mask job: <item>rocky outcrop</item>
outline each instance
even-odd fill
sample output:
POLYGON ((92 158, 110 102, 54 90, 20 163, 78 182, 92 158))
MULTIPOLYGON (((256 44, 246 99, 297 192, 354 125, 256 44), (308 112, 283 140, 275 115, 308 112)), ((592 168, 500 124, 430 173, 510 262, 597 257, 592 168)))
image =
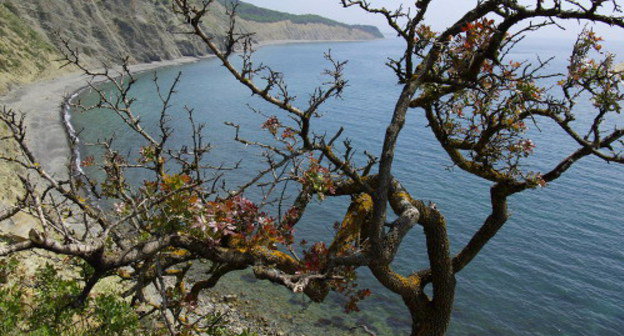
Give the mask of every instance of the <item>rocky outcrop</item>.
MULTIPOLYGON (((30 81, 44 74, 51 76, 59 64, 53 62, 58 56, 55 51, 59 36, 70 40, 73 47, 80 51, 84 60, 94 65, 100 62, 113 62, 121 56, 131 56, 131 62, 141 63, 190 56, 206 55, 208 51, 197 39, 180 33, 184 28, 170 11, 170 0, 0 0, 0 31, 2 35, 0 43, 0 91, 12 85, 30 81)), ((245 4, 246 8, 253 8, 255 16, 247 15, 247 19, 239 18, 239 25, 243 30, 256 33, 256 38, 259 42, 270 40, 361 40, 377 38, 381 36, 375 27, 365 26, 350 26, 316 16, 297 16, 268 10, 245 4)), ((207 28, 216 36, 223 35, 228 22, 221 2, 215 2, 204 22, 207 28)))

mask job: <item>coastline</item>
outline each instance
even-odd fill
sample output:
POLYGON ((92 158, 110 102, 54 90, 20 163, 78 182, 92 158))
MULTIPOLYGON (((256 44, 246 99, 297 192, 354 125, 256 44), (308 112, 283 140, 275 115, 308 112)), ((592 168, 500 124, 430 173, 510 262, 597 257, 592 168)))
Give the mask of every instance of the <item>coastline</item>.
MULTIPOLYGON (((37 160, 51 175, 63 178, 67 171, 66 166, 73 160, 79 160, 78 153, 71 153, 69 143, 73 131, 66 103, 78 95, 86 88, 89 77, 77 71, 54 78, 19 86, 0 96, 0 105, 24 113, 27 130, 27 140, 37 160)), ((238 334, 247 329, 255 332, 259 335, 287 335, 282 328, 287 321, 275 321, 273 317, 265 316, 262 311, 257 311, 248 305, 253 298, 236 295, 229 291, 221 293, 210 290, 200 297, 208 311, 227 314, 228 329, 238 334)), ((198 57, 186 57, 170 60, 130 65, 131 73, 137 73, 197 62, 206 59, 216 57, 213 55, 198 57)), ((306 43, 328 43, 365 42, 369 40, 277 40, 256 43, 256 50, 265 46, 306 43)), ((18 223, 9 223, 7 230, 17 236, 26 237, 33 223, 26 221, 18 223)))
MULTIPOLYGON (((66 102, 86 87, 89 78, 78 71, 53 78, 27 84, 17 87, 0 96, 0 104, 8 109, 22 112, 26 117, 25 121, 28 129, 27 138, 35 156, 51 175, 62 176, 68 163, 72 156, 69 149, 67 132, 64 113, 66 102)), ((185 57, 169 60, 135 64, 130 66, 131 72, 138 73, 167 67, 192 63, 215 57, 213 54, 199 57, 185 57)), ((307 43, 333 43, 366 42, 370 40, 273 40, 257 42, 256 49, 266 46, 307 43)))
MULTIPOLYGON (((28 84, 18 87, 0 97, 0 105, 24 114, 27 128, 27 139, 35 156, 41 165, 51 174, 61 177, 65 172, 65 168, 71 155, 68 143, 68 139, 63 120, 63 116, 67 98, 73 96, 86 87, 89 77, 81 73, 73 72, 56 78, 28 84)), ((186 57, 170 60, 131 65, 130 70, 135 73, 196 62, 209 57, 186 57)))
POLYGON ((378 38, 374 39, 366 40, 348 39, 340 40, 341 39, 333 40, 273 40, 261 41, 256 43, 256 47, 258 48, 266 46, 280 45, 295 44, 304 44, 327 43, 346 43, 367 42, 381 40, 384 38, 378 38))
MULTIPOLYGON (((24 85, 9 91, 6 95, 0 96, 0 105, 24 113, 27 130, 27 140, 40 164, 51 174, 62 178, 67 173, 66 166, 72 160, 79 160, 76 153, 71 153, 69 143, 70 137, 75 136, 70 120, 67 103, 86 89, 89 77, 79 73, 72 73, 55 78, 24 85)), ((244 311, 241 306, 245 306, 245 302, 239 300, 237 295, 210 291, 203 294, 200 298, 205 313, 212 313, 224 316, 223 321, 232 333, 238 334, 248 330, 256 332, 259 336, 271 336, 286 335, 266 318, 257 312, 244 311)), ((152 70, 192 63, 215 57, 210 55, 201 57, 185 57, 172 60, 137 64, 129 67, 131 72, 135 74, 152 70)), ((34 224, 30 219, 18 222, 12 221, 4 225, 7 232, 15 236, 27 237, 30 229, 34 224)), ((9 204, 0 204, 0 209, 4 206, 9 204)))

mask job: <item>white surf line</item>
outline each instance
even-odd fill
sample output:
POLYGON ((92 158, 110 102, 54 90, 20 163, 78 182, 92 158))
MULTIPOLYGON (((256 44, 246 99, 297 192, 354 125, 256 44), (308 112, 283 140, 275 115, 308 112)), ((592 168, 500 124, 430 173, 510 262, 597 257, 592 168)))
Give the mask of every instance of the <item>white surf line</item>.
POLYGON ((80 140, 71 121, 71 105, 76 98, 86 90, 86 87, 83 87, 72 94, 65 99, 61 110, 63 123, 65 128, 68 139, 72 152, 70 161, 73 161, 73 167, 80 175, 84 175, 85 173, 82 168, 81 161, 81 154, 79 148, 80 140))

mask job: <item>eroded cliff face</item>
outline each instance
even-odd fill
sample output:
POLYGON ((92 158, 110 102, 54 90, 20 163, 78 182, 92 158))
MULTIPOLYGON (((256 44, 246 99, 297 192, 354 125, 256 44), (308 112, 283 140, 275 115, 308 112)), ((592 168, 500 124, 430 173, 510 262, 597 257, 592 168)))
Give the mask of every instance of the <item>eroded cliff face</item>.
MULTIPOLYGON (((95 66, 102 62, 112 63, 120 57, 129 56, 131 61, 137 63, 177 58, 184 56, 199 56, 208 54, 208 50, 195 38, 180 33, 185 29, 171 12, 168 0, 0 0, 0 87, 0 92, 12 86, 37 79, 56 75, 60 64, 54 61, 59 56, 55 49, 59 36, 70 40, 73 47, 80 51, 82 58, 89 64, 95 66)), ((256 33, 256 38, 259 42, 270 40, 365 40, 379 37, 374 29, 315 23, 294 23, 288 20, 270 23, 239 19, 239 25, 243 30, 256 33)), ((221 3, 215 2, 212 10, 204 21, 207 29, 217 36, 222 35, 228 23, 221 3)))

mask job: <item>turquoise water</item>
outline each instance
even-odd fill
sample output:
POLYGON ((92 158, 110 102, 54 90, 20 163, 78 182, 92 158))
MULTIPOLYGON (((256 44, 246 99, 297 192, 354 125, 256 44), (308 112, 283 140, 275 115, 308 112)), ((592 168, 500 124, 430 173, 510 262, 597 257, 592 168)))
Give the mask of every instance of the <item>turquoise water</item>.
MULTIPOLYGON (((607 336, 624 335, 624 167, 607 164, 595 159, 587 159, 571 169, 567 174, 546 188, 517 195, 510 202, 512 218, 472 264, 458 275, 457 296, 450 335, 465 336, 526 335, 607 336)), ((343 125, 355 148, 379 152, 385 128, 400 90, 391 71, 383 65, 387 57, 399 54, 401 45, 395 39, 371 42, 303 44, 264 47, 257 54, 257 58, 283 71, 290 88, 303 104, 316 84, 322 82, 323 52, 330 48, 337 58, 350 60, 345 73, 350 82, 343 99, 330 102, 323 110, 323 117, 314 121, 314 129, 330 132, 343 125)), ((180 115, 173 115, 172 124, 176 131, 173 141, 179 145, 188 141, 189 128, 180 109, 184 104, 197 110, 197 118, 207 123, 205 134, 215 148, 211 155, 212 162, 233 162, 244 158, 242 171, 227 177, 231 184, 244 180, 257 168, 257 153, 234 143, 232 130, 222 125, 225 120, 239 123, 245 138, 260 138, 266 135, 258 128, 265 118, 252 112, 244 105, 251 104, 269 115, 280 113, 253 97, 213 59, 197 63, 158 70, 159 77, 167 84, 181 70, 183 74, 175 106, 180 115)), ((459 251, 488 214, 488 184, 456 169, 448 170, 450 162, 433 137, 420 111, 411 111, 396 154, 395 174, 417 198, 434 201, 448 218, 453 251, 459 251)), ((221 286, 240 292, 269 317, 278 317, 287 322, 281 326, 289 331, 314 335, 350 335, 348 328, 365 322, 382 335, 405 334, 409 328, 409 317, 398 297, 378 286, 365 270, 360 275, 362 286, 372 288, 375 294, 362 305, 363 312, 349 315, 340 314, 342 298, 333 295, 325 304, 307 304, 301 296, 290 294, 285 289, 262 282, 247 286, 252 281, 246 273, 230 275, 221 286)), ((115 134, 117 147, 134 152, 142 144, 122 128, 119 119, 106 114, 88 113, 72 116, 76 129, 84 129, 81 140, 90 141, 115 134)), ((311 241, 329 238, 335 221, 342 220, 347 204, 345 199, 331 199, 321 204, 314 204, 298 227, 298 238, 311 241)), ((534 136, 538 151, 530 164, 537 169, 550 166, 570 153, 574 146, 554 127, 545 124, 534 136)), ((424 239, 417 228, 407 238, 395 263, 397 269, 408 272, 426 265, 424 239)), ((561 69, 570 46, 550 41, 537 44, 525 43, 513 58, 517 60, 555 55, 554 68, 561 69)), ((139 100, 136 107, 147 126, 155 125, 158 109, 150 74, 144 74, 134 93, 139 100)))

